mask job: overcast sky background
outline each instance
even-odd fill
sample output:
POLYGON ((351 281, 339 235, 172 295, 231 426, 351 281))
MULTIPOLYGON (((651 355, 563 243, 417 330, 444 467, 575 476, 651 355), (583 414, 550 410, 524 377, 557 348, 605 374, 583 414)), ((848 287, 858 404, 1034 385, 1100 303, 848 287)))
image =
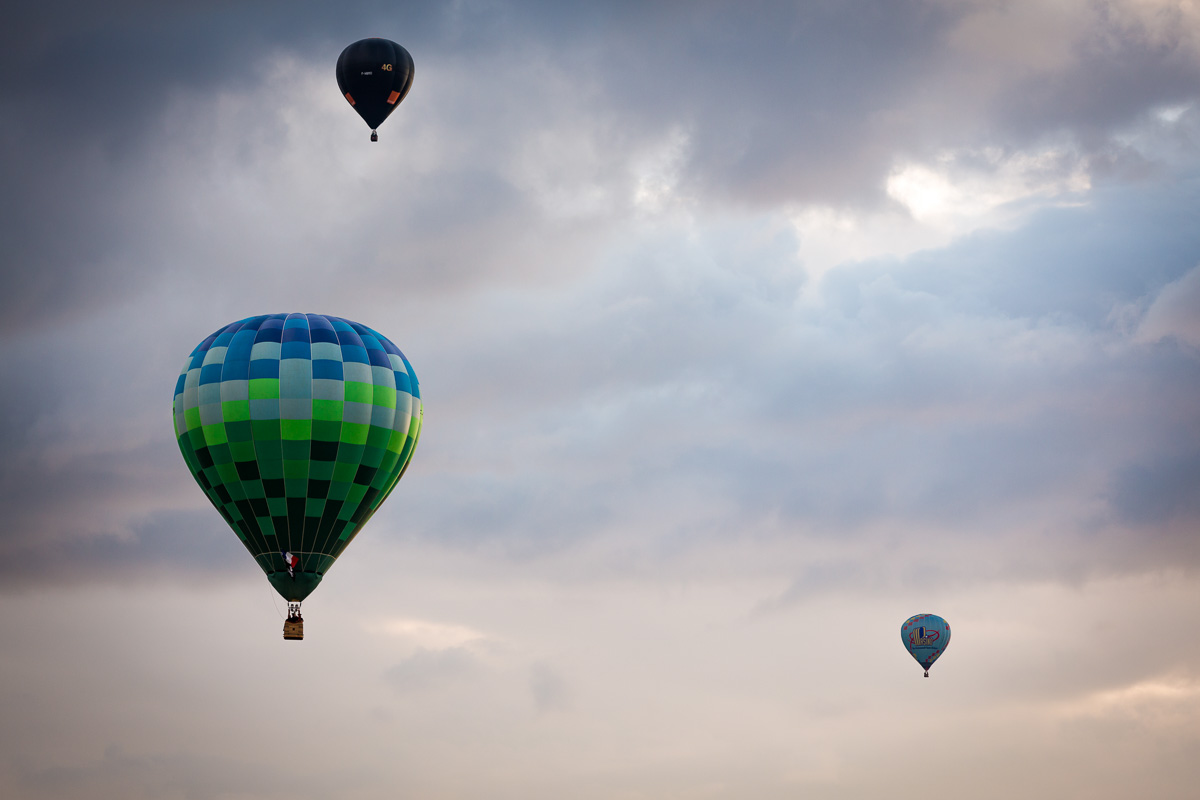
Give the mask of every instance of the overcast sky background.
POLYGON ((0 796, 17 799, 534 798, 1193 798, 1200 778, 1200 9, 1196 0, 893 0, 838 2, 151 3, 66 3, 7 8, 0 32, 0 642, 0 796), (305 605, 306 641, 280 640, 282 602, 190 477, 172 435, 171 396, 182 361, 207 334, 243 316, 299 311, 339 315, 376 327, 406 352, 421 382, 426 427, 407 477, 305 605), (346 43, 375 34, 402 43, 416 61, 415 86, 374 143, 337 90, 333 65, 346 43), (900 644, 899 625, 919 611, 947 617, 955 638, 927 681, 900 644))

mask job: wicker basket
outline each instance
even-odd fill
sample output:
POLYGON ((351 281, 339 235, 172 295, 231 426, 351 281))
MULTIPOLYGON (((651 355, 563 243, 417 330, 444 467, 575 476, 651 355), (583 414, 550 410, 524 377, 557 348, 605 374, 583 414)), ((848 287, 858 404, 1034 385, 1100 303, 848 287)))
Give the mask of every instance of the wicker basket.
POLYGON ((284 623, 283 632, 283 638, 286 640, 303 640, 303 618, 290 618, 284 623))

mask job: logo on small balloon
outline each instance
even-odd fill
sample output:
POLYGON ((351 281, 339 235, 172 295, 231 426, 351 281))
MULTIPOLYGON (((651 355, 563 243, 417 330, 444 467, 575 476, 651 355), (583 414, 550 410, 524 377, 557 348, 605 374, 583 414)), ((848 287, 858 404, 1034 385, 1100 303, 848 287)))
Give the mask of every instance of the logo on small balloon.
POLYGON ((927 629, 923 626, 917 626, 909 635, 910 646, 915 648, 918 647, 935 647, 937 641, 940 637, 940 632, 927 629))

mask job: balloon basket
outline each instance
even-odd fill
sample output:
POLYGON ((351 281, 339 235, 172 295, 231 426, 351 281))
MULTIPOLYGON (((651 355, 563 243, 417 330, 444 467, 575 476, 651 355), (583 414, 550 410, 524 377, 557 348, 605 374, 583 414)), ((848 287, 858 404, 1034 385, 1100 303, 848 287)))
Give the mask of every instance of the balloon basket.
POLYGON ((377 142, 378 141, 378 137, 377 132, 373 130, 371 134, 370 140, 373 142, 377 142))
POLYGON ((300 603, 289 603, 289 615, 284 624, 283 631, 283 636, 284 640, 303 640, 304 636, 303 621, 300 611, 300 603))

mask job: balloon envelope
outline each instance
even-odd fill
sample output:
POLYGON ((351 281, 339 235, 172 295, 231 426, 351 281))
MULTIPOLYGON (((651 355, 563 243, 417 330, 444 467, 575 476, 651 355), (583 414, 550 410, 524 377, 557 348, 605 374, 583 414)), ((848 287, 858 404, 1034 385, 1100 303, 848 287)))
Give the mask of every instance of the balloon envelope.
POLYGON ((423 412, 417 379, 407 359, 391 341, 367 326, 336 317, 299 313, 255 316, 225 326, 204 339, 185 361, 174 391, 174 424, 179 447, 195 479, 285 600, 299 602, 310 593, 395 486, 409 464, 420 435, 423 412), (299 561, 290 571, 284 553, 295 556, 299 561))
POLYGON ((901 629, 902 641, 909 653, 924 669, 927 675, 930 668, 945 650, 949 643, 951 635, 950 625, 940 616, 929 614, 918 614, 906 620, 901 629))
POLYGON ((336 67, 336 78, 342 94, 372 130, 377 128, 395 109, 411 89, 414 72, 414 63, 408 51, 397 43, 381 38, 368 38, 350 44, 340 54, 336 67))

